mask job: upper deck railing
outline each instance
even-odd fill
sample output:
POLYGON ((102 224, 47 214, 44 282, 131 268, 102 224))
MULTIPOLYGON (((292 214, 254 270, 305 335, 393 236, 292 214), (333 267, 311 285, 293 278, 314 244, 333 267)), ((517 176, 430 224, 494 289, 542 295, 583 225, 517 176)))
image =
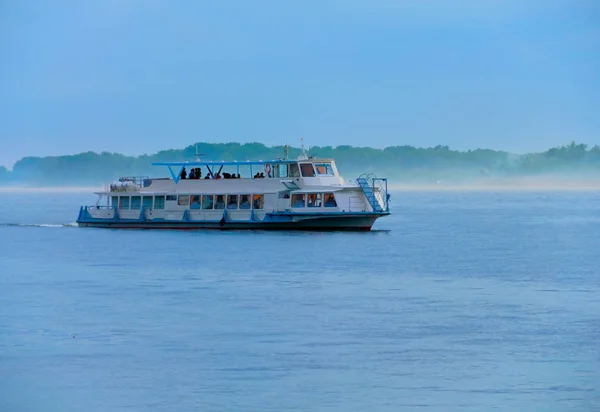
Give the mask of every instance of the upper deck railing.
POLYGON ((306 163, 325 162, 334 163, 333 159, 317 158, 312 157, 310 158, 289 160, 291 159, 282 159, 249 161, 202 161, 198 160, 194 161, 172 162, 155 162, 151 164, 154 166, 166 166, 168 169, 175 183, 178 183, 185 168, 194 169, 206 166, 212 178, 215 174, 219 174, 221 169, 226 166, 235 166, 239 174, 239 167, 249 166, 251 171, 253 166, 259 166, 261 171, 265 172, 266 177, 296 177, 294 176, 280 176, 270 175, 271 171, 280 165, 287 165, 298 164, 299 162, 306 163))
POLYGON ((118 181, 121 182, 133 182, 133 183, 141 186, 145 186, 150 179, 148 176, 127 176, 123 177, 120 177, 118 181))

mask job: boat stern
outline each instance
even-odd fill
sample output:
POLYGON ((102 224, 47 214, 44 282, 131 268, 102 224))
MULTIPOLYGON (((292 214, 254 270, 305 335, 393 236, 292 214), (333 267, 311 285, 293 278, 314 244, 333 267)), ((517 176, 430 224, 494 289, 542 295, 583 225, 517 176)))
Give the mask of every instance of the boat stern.
POLYGON ((390 195, 388 191, 387 178, 379 178, 373 174, 362 174, 356 180, 356 182, 361 189, 366 199, 372 210, 372 212, 380 214, 383 216, 390 214, 389 205, 390 195))

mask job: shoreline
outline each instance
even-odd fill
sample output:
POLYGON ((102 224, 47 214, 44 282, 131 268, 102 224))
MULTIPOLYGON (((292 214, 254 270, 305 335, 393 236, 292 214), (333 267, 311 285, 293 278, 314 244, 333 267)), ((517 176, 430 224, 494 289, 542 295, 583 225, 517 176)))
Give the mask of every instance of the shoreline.
POLYGON ((105 187, 77 186, 66 186, 52 187, 48 186, 48 187, 41 186, 37 187, 29 186, 0 186, 0 193, 91 193, 105 190, 105 187))

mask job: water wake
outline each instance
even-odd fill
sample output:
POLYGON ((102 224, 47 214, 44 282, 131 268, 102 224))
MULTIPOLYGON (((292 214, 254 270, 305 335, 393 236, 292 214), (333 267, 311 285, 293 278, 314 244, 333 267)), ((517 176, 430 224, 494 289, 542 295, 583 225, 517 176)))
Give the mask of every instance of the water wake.
POLYGON ((78 227, 77 222, 71 222, 73 223, 59 224, 34 223, 0 223, 0 227, 27 227, 48 228, 59 228, 74 227, 78 227))

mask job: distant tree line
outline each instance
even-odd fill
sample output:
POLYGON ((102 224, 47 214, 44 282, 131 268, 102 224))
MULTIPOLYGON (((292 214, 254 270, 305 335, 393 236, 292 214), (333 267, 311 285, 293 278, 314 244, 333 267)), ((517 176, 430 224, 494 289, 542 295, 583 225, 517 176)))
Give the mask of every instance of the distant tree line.
MULTIPOLYGON (((572 142, 568 145, 552 148, 544 152, 517 155, 502 151, 483 149, 464 151, 453 150, 446 146, 419 148, 411 146, 395 146, 379 149, 366 147, 338 146, 312 147, 309 151, 310 156, 334 158, 343 176, 349 180, 363 173, 374 173, 400 181, 423 181, 456 180, 477 178, 562 173, 598 173, 600 169, 600 147, 572 142)), ((25 157, 15 164, 12 171, 0 166, 0 183, 7 184, 56 185, 98 184, 126 175, 166 176, 166 171, 151 166, 152 162, 194 160, 196 150, 203 155, 202 160, 224 161, 237 160, 270 160, 284 157, 284 146, 268 146, 258 143, 198 143, 179 150, 165 150, 152 155, 132 156, 106 152, 98 153, 88 152, 75 155, 48 157, 25 157)), ((301 148, 289 148, 289 158, 293 159, 301 154, 301 148)))

